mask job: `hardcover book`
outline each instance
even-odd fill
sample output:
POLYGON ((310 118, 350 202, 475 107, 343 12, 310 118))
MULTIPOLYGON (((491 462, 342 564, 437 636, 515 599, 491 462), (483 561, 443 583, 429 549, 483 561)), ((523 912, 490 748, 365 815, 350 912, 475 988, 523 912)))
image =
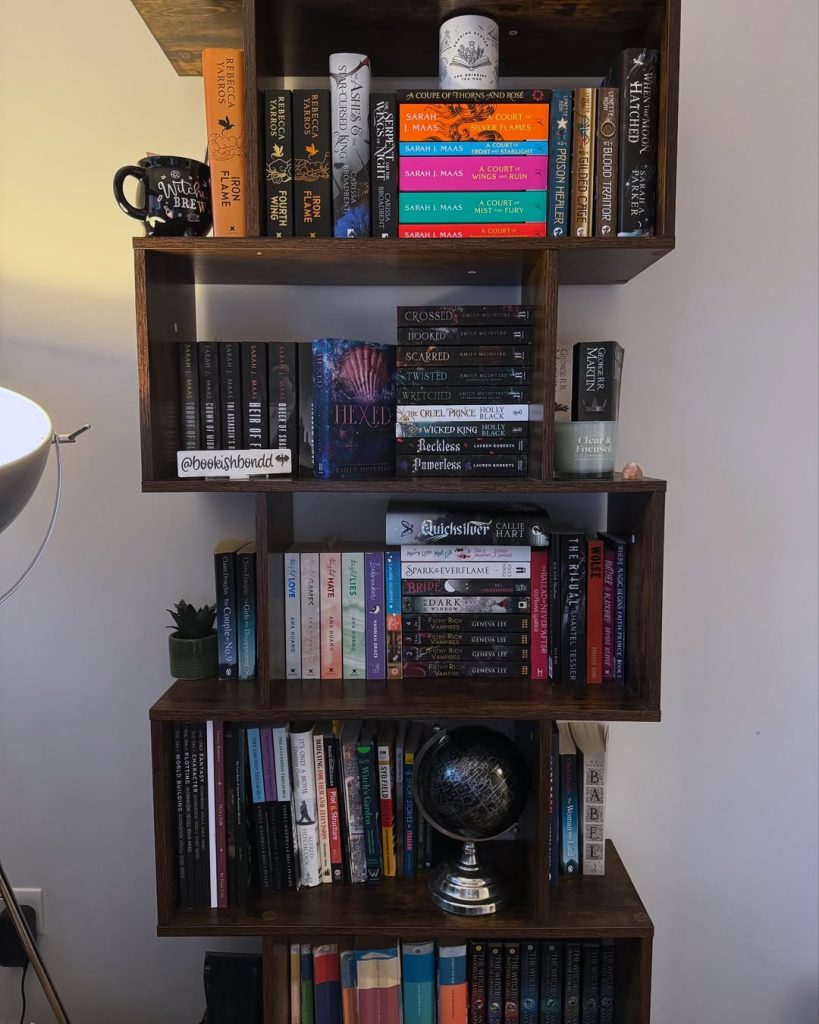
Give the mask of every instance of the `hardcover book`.
POLYGON ((560 942, 543 943, 541 955, 540 1008, 540 1024, 563 1024, 564 943, 560 942))
POLYGON ((398 405, 459 404, 480 403, 484 404, 507 403, 528 403, 530 399, 530 387, 513 384, 501 386, 435 386, 431 387, 415 386, 398 386, 396 397, 398 405))
POLYGON ((401 102, 399 107, 400 141, 436 141, 440 142, 493 139, 523 141, 548 140, 549 105, 545 102, 523 103, 504 103, 474 102, 453 104, 401 102))
POLYGON ((519 345, 480 345, 456 346, 432 344, 424 346, 409 346, 399 345, 396 350, 396 366, 403 367, 476 366, 528 366, 531 362, 531 346, 527 344, 519 345))
POLYGON ((527 678, 531 669, 528 661, 504 662, 497 663, 449 662, 437 661, 426 663, 409 663, 404 666, 404 678, 430 678, 451 679, 474 678, 527 678))
POLYGON ((241 413, 241 377, 239 343, 226 342, 218 344, 220 379, 221 445, 223 449, 240 449, 244 448, 241 413))
POLYGON ((547 190, 548 156, 460 157, 405 156, 400 159, 399 188, 403 191, 426 191, 547 190))
POLYGON ((562 603, 561 620, 560 651, 561 682, 571 684, 585 684, 586 667, 585 662, 586 648, 586 540, 582 533, 567 532, 560 535, 560 574, 562 603))
POLYGON ((342 630, 341 555, 338 551, 322 551, 319 556, 320 582, 320 666, 322 679, 339 679, 343 677, 342 658, 342 630))
POLYGON ((615 237, 617 233, 617 173, 619 138, 619 90, 612 87, 598 88, 597 107, 597 132, 594 211, 595 235, 601 237, 615 237))
POLYGON ((216 625, 218 652, 219 678, 223 680, 235 679, 238 675, 238 608, 237 585, 237 552, 245 545, 243 540, 227 540, 219 543, 214 550, 214 558, 216 585, 216 625))
POLYGON ((549 163, 549 182, 548 186, 549 204, 549 237, 564 237, 570 234, 570 204, 571 157, 573 128, 573 92, 569 90, 554 90, 550 110, 550 137, 551 149, 549 163))
POLYGON ((629 48, 620 53, 615 78, 620 91, 620 106, 618 235, 622 237, 635 236, 651 236, 655 233, 657 157, 657 126, 659 103, 659 54, 657 50, 645 48, 629 48))
POLYGON ((392 476, 394 472, 395 394, 395 347, 372 343, 326 338, 312 342, 313 366, 313 459, 315 476, 320 479, 363 479, 392 476))
POLYGON ((369 122, 370 82, 370 59, 363 54, 349 53, 330 54, 332 169, 332 200, 335 237, 369 237, 371 233, 370 206, 370 145, 369 122))
POLYGON ((396 827, 395 782, 393 771, 396 729, 395 722, 383 721, 379 723, 376 736, 381 850, 384 877, 393 877, 397 876, 396 853, 396 827))
POLYGON ((403 1013, 403 1024, 435 1024, 436 1018, 435 1006, 436 968, 435 942, 429 941, 413 943, 403 942, 401 946, 402 961, 403 1013))
POLYGON ((403 191, 399 193, 399 216, 402 223, 421 224, 474 222, 499 223, 525 223, 541 221, 545 223, 547 215, 547 193, 545 189, 538 191, 533 190, 524 192, 496 191, 471 192, 467 191, 437 191, 419 192, 403 191))
POLYGON ((494 422, 495 421, 528 422, 529 410, 528 404, 519 403, 501 402, 502 403, 466 404, 401 405, 396 407, 396 420, 400 423, 408 423, 438 421, 494 422))
POLYGON ((501 506, 476 503, 464 507, 443 502, 427 503, 389 502, 386 514, 386 542, 391 545, 438 545, 456 543, 542 547, 548 546, 549 512, 535 505, 513 504, 501 506))
POLYGON ((623 682, 625 678, 626 654, 626 608, 627 586, 627 553, 628 541, 608 533, 599 534, 605 545, 605 558, 610 552, 614 555, 613 574, 613 672, 611 678, 618 682, 623 682))
POLYGON ((300 984, 299 988, 300 1018, 301 1024, 314 1024, 314 965, 311 945, 307 943, 300 946, 300 984))
POLYGON ((195 451, 200 450, 199 368, 198 345, 194 343, 182 343, 179 347, 180 364, 179 368, 180 382, 180 446, 182 450, 195 451))
POLYGON ((508 647, 513 648, 528 647, 530 642, 528 633, 505 632, 491 633, 471 633, 466 630, 440 631, 425 630, 404 633, 404 644, 409 647, 466 647, 479 648, 508 647))
POLYGON ((293 182, 293 128, 292 95, 289 90, 264 90, 264 127, 263 134, 264 156, 265 205, 264 233, 268 236, 280 238, 294 235, 293 182))
POLYGON ((613 550, 604 548, 603 581, 603 609, 602 613, 603 623, 602 631, 603 637, 603 680, 610 680, 614 678, 615 619, 615 588, 616 556, 613 550))
POLYGON ((529 430, 529 422, 506 422, 498 421, 482 423, 461 423, 453 421, 433 421, 425 423, 414 423, 396 424, 396 447, 400 450, 400 441, 405 439, 416 442, 422 438, 433 441, 444 439, 467 439, 475 443, 481 442, 490 443, 497 439, 505 440, 518 439, 525 442, 528 438, 529 430))
POLYGON ((267 358, 268 374, 269 426, 270 447, 280 449, 289 449, 294 464, 298 454, 298 418, 297 411, 298 393, 296 344, 272 342, 268 344, 267 358))
POLYGON ((573 347, 572 408, 572 421, 616 421, 618 417, 624 350, 616 341, 578 342, 573 347))
POLYGON ((219 388, 219 361, 217 344, 212 342, 199 342, 197 346, 198 354, 198 361, 200 416, 200 438, 203 450, 218 450, 222 449, 219 388))
POLYGON ((531 554, 531 589, 532 608, 531 648, 532 652, 531 661, 532 667, 531 678, 536 679, 549 679, 549 667, 549 550, 545 548, 535 548, 531 554))
POLYGON ((371 213, 373 237, 393 238, 398 236, 398 164, 397 139, 397 112, 395 95, 391 93, 371 94, 370 101, 371 180, 371 213))
POLYGON ((341 980, 342 1008, 342 1024, 358 1024, 358 1013, 356 988, 357 982, 357 973, 355 955, 352 950, 343 950, 340 954, 341 980))
POLYGON ((444 456, 431 457, 427 456, 413 456, 404 458, 398 463, 396 476, 400 477, 429 476, 522 477, 527 474, 527 458, 523 456, 500 457, 496 456, 455 458, 444 456))
POLYGON ((404 762, 402 784, 403 833, 402 850, 402 874, 407 877, 414 877, 418 864, 418 836, 417 827, 419 816, 417 812, 414 796, 414 767, 416 757, 422 743, 422 723, 413 721, 408 729, 404 746, 404 762))
POLYGON ((328 822, 328 835, 330 851, 331 880, 334 885, 344 881, 343 823, 343 810, 344 799, 340 760, 340 747, 338 738, 333 731, 326 731, 323 736, 328 822))
POLYGON ((490 663, 528 660, 529 652, 528 646, 500 646, 496 648, 481 646, 477 648, 454 646, 446 646, 439 644, 416 646, 403 645, 403 655, 405 663, 418 662, 477 662, 490 663))
POLYGON ((417 613, 409 612, 402 616, 403 627, 405 631, 434 632, 438 633, 468 631, 504 632, 512 635, 528 632, 531 622, 529 614, 508 614, 504 612, 500 614, 468 613, 443 614, 433 613, 417 613))
POLYGON ((269 426, 267 404, 267 357, 266 345, 262 343, 248 342, 241 345, 242 378, 242 414, 244 441, 248 449, 257 448, 265 449, 269 447, 269 426))
POLYGON ((317 728, 313 734, 313 754, 315 774, 319 837, 320 875, 322 884, 328 884, 332 882, 332 871, 329 826, 329 816, 327 794, 327 778, 325 758, 325 735, 321 728, 317 728))
POLYGON ((571 210, 571 233, 573 237, 590 237, 593 233, 593 207, 594 185, 593 172, 595 161, 596 121, 596 90, 592 88, 580 88, 575 90, 574 105, 574 124, 572 146, 571 210))
POLYGON ((348 679, 366 679, 366 638, 365 580, 364 557, 363 552, 343 552, 342 557, 342 651, 343 678, 348 679))
MULTIPOLYGON (((402 580, 421 580, 454 579, 460 577, 487 580, 529 580, 531 573, 531 557, 526 557, 519 560, 492 560, 480 561, 474 558, 458 559, 450 559, 445 566, 431 560, 403 560, 400 571, 402 580)), ((524 590, 528 592, 528 585, 524 590)))
POLYGON ((449 563, 484 562, 519 562, 532 561, 532 551, 528 545, 495 544, 477 545, 443 543, 439 545, 423 545, 407 544, 402 547, 401 553, 402 565, 409 563, 438 563, 443 566, 449 563))
POLYGON ((579 829, 579 790, 577 766, 577 751, 568 723, 559 722, 559 782, 560 804, 560 871, 565 874, 576 874, 580 872, 581 864, 579 829))
POLYGON ((420 104, 469 105, 473 104, 488 105, 519 103, 528 104, 548 103, 550 95, 549 90, 537 89, 461 89, 453 90, 431 89, 405 89, 397 91, 396 96, 399 105, 412 104, 420 104))
POLYGON ((467 944, 469 981, 469 1005, 468 1020, 469 1024, 486 1024, 487 1018, 487 953, 486 944, 481 941, 470 940, 467 944))
POLYGON ((450 578, 443 576, 439 578, 421 578, 408 580, 401 582, 401 594, 406 596, 421 595, 445 595, 449 594, 468 595, 498 595, 509 596, 530 594, 530 586, 528 581, 520 581, 512 579, 460 578, 450 578))
POLYGON ((214 231, 214 237, 243 237, 247 235, 247 207, 246 128, 244 102, 244 55, 242 49, 226 48, 205 48, 202 52, 202 67, 205 92, 205 105, 214 231))
POLYGON ((293 131, 294 163, 294 227, 296 236, 313 238, 334 236, 331 206, 331 163, 330 90, 314 90, 294 90, 293 95, 294 127, 293 131))

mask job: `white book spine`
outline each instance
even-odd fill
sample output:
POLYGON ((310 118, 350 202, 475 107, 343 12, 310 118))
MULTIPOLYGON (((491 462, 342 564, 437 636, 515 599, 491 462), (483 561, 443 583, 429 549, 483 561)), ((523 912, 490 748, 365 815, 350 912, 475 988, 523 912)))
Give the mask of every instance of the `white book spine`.
POLYGON ((206 721, 207 792, 208 810, 208 840, 209 862, 210 896, 210 907, 216 909, 218 905, 216 842, 216 806, 214 756, 214 721, 206 721))
POLYGON ((298 856, 301 879, 301 884, 307 887, 313 887, 321 884, 315 772, 313 758, 312 729, 306 732, 290 732, 293 782, 293 799, 296 829, 298 836, 298 856))
POLYGON ((291 800, 291 778, 289 750, 288 728, 284 726, 277 726, 272 728, 272 736, 273 740, 277 799, 284 802, 291 800))
POLYGON ((370 133, 369 129, 370 85, 371 74, 369 60, 365 55, 356 53, 333 53, 329 59, 331 105, 332 174, 332 205, 335 237, 357 237, 370 235, 369 191, 370 187, 370 133))
POLYGON ((583 774, 582 871, 583 875, 605 875, 605 790, 606 758, 605 753, 587 754, 583 753, 583 774))
POLYGON ((428 562, 437 563, 499 561, 522 562, 531 560, 531 548, 527 546, 513 545, 451 545, 406 545, 401 547, 401 558, 402 566, 408 562, 428 562))
POLYGON ((300 555, 296 552, 287 552, 285 556, 284 575, 284 601, 286 664, 286 678, 301 678, 301 606, 300 583, 300 555))
POLYGON ((302 678, 320 679, 320 590, 319 557, 317 553, 302 553, 300 557, 301 593, 301 644, 302 678))
POLYGON ((431 562, 411 562, 407 563, 402 560, 401 567, 401 580, 470 578, 495 580, 500 579, 530 579, 531 561, 497 562, 448 562, 444 564, 431 562))
POLYGON ((397 407, 396 416, 398 423, 413 423, 433 421, 480 422, 527 422, 529 417, 529 404, 461 404, 459 405, 422 405, 414 406, 402 405, 397 407))
POLYGON ((345 552, 342 556, 342 628, 343 674, 345 679, 366 679, 366 647, 364 581, 364 554, 360 552, 345 552))
POLYGON ((327 796, 324 751, 324 734, 320 732, 313 735, 313 752, 315 776, 318 818, 319 842, 320 876, 322 884, 331 883, 332 877, 327 796))

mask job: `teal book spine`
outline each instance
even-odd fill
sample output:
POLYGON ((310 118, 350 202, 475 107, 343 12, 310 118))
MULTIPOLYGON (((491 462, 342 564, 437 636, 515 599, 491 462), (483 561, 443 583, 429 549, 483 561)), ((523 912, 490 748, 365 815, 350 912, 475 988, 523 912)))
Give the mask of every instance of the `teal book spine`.
POLYGON ((365 601, 364 594, 364 552, 344 552, 342 556, 342 653, 343 679, 366 679, 365 601))
POLYGON ((386 635, 386 678, 402 678, 402 622, 401 599, 401 551, 386 551, 384 555, 385 573, 385 613, 386 635))
POLYGON ((241 548, 237 554, 238 625, 238 679, 250 680, 255 679, 256 675, 256 544, 250 543, 241 548))
POLYGON ((420 943, 402 943, 403 1004, 403 1024, 435 1024, 435 942, 429 941, 420 943))
POLYGON ((250 772, 252 802, 257 803, 265 803, 265 793, 261 749, 260 728, 247 728, 248 761, 250 772))
POLYGON ((485 192, 404 192, 399 194, 401 223, 429 224, 434 223, 518 223, 545 222, 547 218, 547 190, 533 190, 517 192, 489 191, 485 192))

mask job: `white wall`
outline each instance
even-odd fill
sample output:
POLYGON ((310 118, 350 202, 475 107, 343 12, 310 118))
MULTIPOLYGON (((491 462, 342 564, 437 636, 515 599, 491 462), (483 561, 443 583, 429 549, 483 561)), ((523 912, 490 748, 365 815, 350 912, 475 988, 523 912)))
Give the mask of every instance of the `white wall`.
MULTIPOLYGON (((817 399, 816 244, 816 8, 812 0, 685 0, 683 18, 677 251, 629 286, 561 291, 561 337, 619 337, 627 347, 620 453, 668 480, 662 725, 614 726, 611 765, 611 831, 656 924, 653 1018, 661 1023, 803 1024, 815 1020, 817 947, 816 412, 817 399)), ((45 952, 71 1012, 89 1024, 174 1023, 199 1019, 202 951, 227 942, 155 939, 147 708, 168 683, 163 610, 180 593, 203 599, 210 594, 209 546, 222 535, 251 531, 251 504, 242 496, 143 496, 139 480, 130 221, 117 211, 109 189, 113 169, 151 150, 197 156, 203 151, 201 81, 176 78, 130 4, 86 0, 81 7, 43 1, 4 8, 0 41, 0 381, 42 401, 63 431, 89 419, 95 429, 68 452, 64 508, 46 559, 0 617, 0 854, 15 884, 45 888, 45 952)), ((0 539, 0 578, 11 580, 39 539, 50 502, 51 470, 25 517, 0 539)), ((0 970, 0 1024, 18 1020, 17 975, 0 970)), ((50 1020, 30 978, 33 1019, 50 1020)))

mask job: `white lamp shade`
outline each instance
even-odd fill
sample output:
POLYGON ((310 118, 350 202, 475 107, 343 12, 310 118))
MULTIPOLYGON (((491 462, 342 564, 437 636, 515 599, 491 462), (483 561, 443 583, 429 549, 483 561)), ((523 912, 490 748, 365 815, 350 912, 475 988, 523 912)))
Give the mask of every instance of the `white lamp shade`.
POLYGON ((24 508, 37 486, 46 462, 53 433, 50 417, 39 405, 24 396, 0 386, 0 533, 4 530, 24 508))

